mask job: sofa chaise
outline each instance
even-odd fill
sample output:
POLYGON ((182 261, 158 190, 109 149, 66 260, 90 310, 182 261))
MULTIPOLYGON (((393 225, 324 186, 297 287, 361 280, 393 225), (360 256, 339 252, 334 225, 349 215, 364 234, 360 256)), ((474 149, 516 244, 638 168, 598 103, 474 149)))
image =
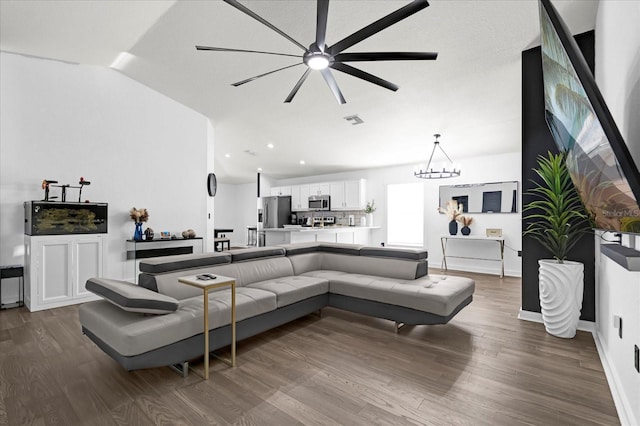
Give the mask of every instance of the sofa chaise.
MULTIPOLYGON (((394 321, 397 329, 404 324, 445 324, 472 300, 475 285, 472 279, 452 276, 430 276, 427 272, 427 252, 422 250, 396 249, 340 244, 293 244, 288 245, 235 250, 229 252, 171 256, 146 260, 140 263, 139 285, 121 281, 93 278, 87 281, 86 288, 106 299, 83 304, 78 311, 82 332, 127 370, 176 365, 188 366, 188 361, 203 356, 203 298, 201 290, 179 283, 178 277, 208 273, 236 278, 236 336, 239 341, 330 306, 394 321)), ((210 351, 231 345, 230 309, 231 294, 228 288, 209 293, 210 351)))

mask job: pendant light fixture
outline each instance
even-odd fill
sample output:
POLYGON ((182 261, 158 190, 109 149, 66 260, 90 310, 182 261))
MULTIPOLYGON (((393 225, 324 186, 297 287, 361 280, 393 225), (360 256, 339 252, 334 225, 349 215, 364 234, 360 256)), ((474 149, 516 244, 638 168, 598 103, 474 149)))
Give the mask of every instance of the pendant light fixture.
POLYGON ((413 175, 417 178, 426 179, 431 179, 448 178, 460 176, 461 171, 459 167, 456 166, 440 145, 438 138, 442 135, 438 134, 434 134, 435 137, 434 146, 428 163, 424 171, 421 164, 419 171, 415 171, 413 175), (448 162, 444 162, 441 167, 436 167, 433 162, 434 154, 437 148, 443 153, 448 162))

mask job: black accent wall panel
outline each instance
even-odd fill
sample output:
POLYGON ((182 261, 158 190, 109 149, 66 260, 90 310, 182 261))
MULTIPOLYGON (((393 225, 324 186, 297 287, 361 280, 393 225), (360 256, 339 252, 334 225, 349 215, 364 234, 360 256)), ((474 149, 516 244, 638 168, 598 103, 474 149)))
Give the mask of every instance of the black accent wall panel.
MULTIPOLYGON (((530 180, 536 176, 532 169, 536 167, 538 154, 545 155, 548 150, 557 154, 558 150, 545 121, 544 112, 544 98, 541 56, 541 48, 537 47, 522 52, 522 171, 523 207, 533 200, 526 194, 532 187, 530 180)), ((522 310, 540 312, 538 281, 538 260, 551 257, 547 251, 536 241, 528 237, 523 237, 522 246, 522 310)), ((569 254, 569 259, 584 263, 584 293, 581 320, 595 321, 595 245, 593 235, 585 235, 569 254)), ((574 37, 593 73, 594 68, 595 46, 595 34, 593 30, 574 37)), ((522 228, 526 229, 527 221, 523 219, 522 228)))

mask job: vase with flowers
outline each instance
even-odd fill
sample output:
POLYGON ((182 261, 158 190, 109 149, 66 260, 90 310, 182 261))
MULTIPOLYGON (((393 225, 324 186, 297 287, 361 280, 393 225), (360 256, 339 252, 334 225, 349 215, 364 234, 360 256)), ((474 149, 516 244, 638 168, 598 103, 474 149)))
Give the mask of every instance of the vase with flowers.
POLYGON ((149 214, 146 208, 136 209, 134 206, 130 211, 130 218, 134 221, 135 225, 135 229, 133 239, 137 241, 143 240, 143 236, 142 225, 143 223, 148 221, 149 214))
POLYGON ((458 220, 462 215, 463 209, 463 205, 458 203, 454 200, 450 200, 443 210, 440 206, 438 209, 439 212, 444 214, 449 220, 449 231, 450 235, 456 235, 458 231, 458 220))
POLYGON ((470 235, 471 231, 469 227, 473 222, 473 218, 469 216, 466 216, 462 215, 458 218, 458 222, 462 224, 463 225, 461 229, 461 234, 466 236, 470 235))
POLYGON ((370 201, 372 202, 367 202, 367 204, 364 210, 366 217, 367 226, 373 226, 373 213, 376 209, 375 204, 375 200, 370 201))

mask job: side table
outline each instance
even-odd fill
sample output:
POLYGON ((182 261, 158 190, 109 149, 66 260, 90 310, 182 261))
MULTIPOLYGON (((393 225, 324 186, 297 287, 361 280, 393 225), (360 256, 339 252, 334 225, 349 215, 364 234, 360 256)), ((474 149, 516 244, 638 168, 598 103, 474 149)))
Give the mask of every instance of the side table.
POLYGON ((0 309, 5 309, 8 307, 20 307, 24 306, 24 267, 21 265, 11 265, 9 266, 0 266, 0 309), (2 304, 2 279, 6 278, 19 278, 19 297, 18 301, 13 304, 2 304), (15 305, 13 306, 6 306, 8 305, 15 305))
POLYGON ((210 355, 209 346, 209 323, 208 294, 210 290, 227 286, 231 287, 231 328, 232 332, 231 345, 231 360, 219 358, 233 368, 236 364, 236 303, 235 298, 236 294, 235 290, 236 282, 234 278, 217 275, 215 279, 206 280, 198 278, 198 275, 179 277, 178 282, 202 289, 203 291, 204 313, 203 311, 204 323, 204 379, 209 380, 209 359, 210 355))

